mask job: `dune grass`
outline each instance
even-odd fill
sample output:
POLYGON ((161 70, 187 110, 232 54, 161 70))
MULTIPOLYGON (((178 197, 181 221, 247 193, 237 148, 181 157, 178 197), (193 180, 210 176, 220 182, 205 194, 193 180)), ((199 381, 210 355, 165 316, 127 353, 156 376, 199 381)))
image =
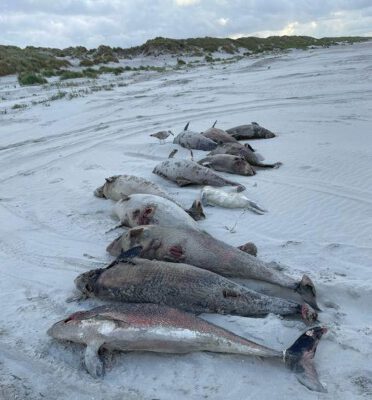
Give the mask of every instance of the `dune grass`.
POLYGON ((18 80, 21 86, 29 85, 37 85, 44 84, 48 82, 44 77, 39 74, 30 72, 21 72, 18 76, 18 80))
POLYGON ((175 39, 159 37, 149 40, 142 45, 125 49, 118 47, 100 46, 96 49, 88 49, 82 46, 71 47, 63 49, 33 47, 29 46, 24 49, 13 46, 0 46, 0 76, 18 74, 19 83, 23 85, 46 83, 46 77, 59 76, 61 80, 80 78, 95 78, 104 73, 110 73, 118 75, 126 71, 165 71, 163 67, 144 66, 134 67, 119 67, 101 66, 97 68, 91 68, 100 64, 115 63, 124 58, 131 58, 138 55, 150 55, 171 54, 177 56, 177 68, 184 66, 181 56, 186 55, 205 57, 206 62, 212 62, 218 60, 212 57, 212 53, 220 51, 230 54, 238 54, 243 48, 245 56, 267 51, 294 49, 306 49, 313 46, 321 46, 326 47, 340 43, 355 43, 372 39, 367 37, 333 37, 317 39, 309 36, 272 36, 267 38, 243 37, 237 39, 205 37, 201 38, 175 39), (68 69, 71 65, 66 56, 80 60, 80 66, 88 67, 80 71, 72 71, 68 69))
POLYGON ((67 68, 71 64, 66 60, 59 59, 45 51, 32 48, 21 49, 15 46, 0 46, 0 76, 28 72, 39 72, 43 69, 48 69, 53 70, 63 68, 67 68))

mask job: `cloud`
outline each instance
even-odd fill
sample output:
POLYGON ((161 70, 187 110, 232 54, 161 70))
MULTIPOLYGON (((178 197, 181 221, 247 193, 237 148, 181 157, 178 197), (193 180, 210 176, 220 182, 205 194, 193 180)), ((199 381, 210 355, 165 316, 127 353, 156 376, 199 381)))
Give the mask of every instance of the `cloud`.
POLYGON ((218 24, 222 26, 226 26, 228 24, 229 20, 228 18, 222 18, 222 17, 218 19, 217 22, 218 24))
POLYGON ((200 2, 200 0, 175 0, 176 5, 181 6, 188 6, 196 4, 200 2))
POLYGON ((255 35, 260 36, 291 34, 300 34, 313 36, 370 35, 372 23, 372 5, 370 0, 264 0, 96 0, 0 0, 0 15, 1 43, 24 46, 28 45, 58 47, 65 47, 73 45, 83 45, 87 47, 95 47, 101 44, 107 44, 113 46, 127 47, 140 44, 151 38, 158 36, 181 38, 201 36, 234 37, 255 35))

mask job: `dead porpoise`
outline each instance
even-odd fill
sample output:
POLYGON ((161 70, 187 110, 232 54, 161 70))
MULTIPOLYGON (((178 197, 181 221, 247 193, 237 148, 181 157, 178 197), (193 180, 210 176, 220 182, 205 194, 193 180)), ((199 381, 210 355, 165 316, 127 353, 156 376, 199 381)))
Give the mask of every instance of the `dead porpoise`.
POLYGON ((101 306, 88 311, 77 312, 54 324, 48 331, 48 335, 58 340, 69 341, 86 345, 84 360, 85 368, 95 378, 103 376, 104 372, 104 366, 98 353, 102 349, 121 351, 141 351, 174 354, 181 354, 204 351, 231 354, 255 356, 282 360, 287 367, 294 372, 301 383, 311 390, 322 392, 326 391, 320 382, 313 361, 317 346, 323 334, 327 332, 326 328, 317 326, 309 329, 303 334, 288 348, 284 350, 275 350, 256 343, 235 334, 193 315, 170 307, 152 304, 120 304, 101 306))
POLYGON ((217 147, 217 143, 199 133, 188 130, 189 122, 185 127, 183 131, 181 132, 174 138, 173 143, 189 149, 201 150, 208 151, 212 150, 217 147))
POLYGON ((219 146, 208 154, 208 156, 220 154, 228 154, 232 155, 239 156, 245 159, 250 165, 262 168, 278 168, 282 164, 281 162, 273 163, 274 164, 263 163, 261 156, 256 153, 249 144, 242 145, 241 143, 226 143, 223 145, 219 146))
POLYGON ((224 186, 238 186, 242 192, 245 188, 245 187, 237 182, 228 180, 218 175, 206 167, 202 166, 192 160, 168 158, 167 160, 160 163, 154 168, 153 173, 174 182, 180 187, 194 184, 197 185, 224 186))
POLYGON ((216 143, 218 144, 231 143, 238 143, 237 139, 236 139, 231 135, 225 131, 221 129, 217 128, 214 128, 217 122, 216 120, 212 127, 205 131, 201 133, 204 136, 212 140, 216 143))
POLYGON ((244 158, 240 156, 236 156, 228 154, 217 154, 213 155, 210 155, 198 161, 198 164, 202 165, 206 167, 211 168, 217 171, 224 172, 246 176, 251 176, 255 175, 255 171, 251 166, 244 158))
POLYGON ((216 205, 221 207, 234 209, 235 208, 240 208, 253 211, 258 214, 263 214, 268 210, 266 210, 255 202, 247 198, 243 193, 223 190, 222 188, 215 188, 206 186, 202 189, 200 197, 202 204, 215 206, 216 205))
POLYGON ((196 221, 205 218, 200 202, 195 201, 192 206, 188 209, 183 208, 177 201, 156 184, 144 178, 132 175, 119 175, 106 178, 105 184, 101 186, 94 191, 94 196, 117 201, 133 194, 150 194, 158 196, 173 202, 178 206, 181 207, 196 221))
POLYGON ((94 297, 104 300, 110 300, 133 303, 152 303, 172 306, 195 313, 215 313, 257 317, 272 313, 285 316, 301 316, 305 323, 313 323, 317 318, 317 313, 308 305, 286 300, 281 298, 271 297, 256 292, 212 272, 185 264, 135 258, 128 258, 141 252, 141 248, 137 247, 121 254, 112 264, 105 268, 92 270, 79 275, 75 280, 75 284, 84 299, 94 297))
POLYGON ((127 175, 116 175, 105 179, 105 183, 94 191, 94 196, 117 201, 124 197, 134 194, 140 193, 157 195, 172 201, 176 202, 172 197, 156 184, 144 178, 132 175, 127 175))
POLYGON ((253 122, 247 125, 242 125, 232 128, 226 130, 226 132, 238 140, 260 139, 264 139, 273 138, 276 136, 273 132, 261 126, 257 122, 253 122))
MULTIPOLYGON (((199 227, 193 218, 189 214, 175 203, 162 197, 150 194, 132 194, 123 198, 116 203, 113 210, 115 215, 118 217, 122 225, 130 228, 142 225, 147 225, 152 224, 173 227, 187 227, 193 229, 199 229, 199 227)), ((188 212, 193 213, 193 217, 199 220, 205 218, 201 204, 198 200, 193 203, 192 208, 188 212)))
POLYGON ((265 262, 226 243, 216 239, 204 231, 164 227, 153 225, 147 225, 131 229, 117 238, 106 249, 112 255, 117 256, 122 252, 141 245, 142 249, 140 256, 144 258, 176 262, 183 262, 200 268, 209 270, 226 277, 246 279, 253 279, 270 283, 293 290, 301 295, 304 301, 316 309, 319 309, 316 302, 316 294, 314 284, 307 275, 303 275, 301 280, 295 279, 285 274, 276 262, 265 262))

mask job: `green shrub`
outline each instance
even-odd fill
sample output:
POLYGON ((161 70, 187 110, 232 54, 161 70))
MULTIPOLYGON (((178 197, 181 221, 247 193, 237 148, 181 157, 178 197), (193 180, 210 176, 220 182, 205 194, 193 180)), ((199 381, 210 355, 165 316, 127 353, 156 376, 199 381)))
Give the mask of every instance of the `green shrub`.
POLYGON ((98 70, 91 68, 87 68, 80 71, 75 71, 63 70, 60 74, 60 80, 64 80, 82 78, 90 78, 95 79, 99 76, 101 72, 98 70))
POLYGON ((10 63, 5 60, 1 60, 0 58, 0 76, 4 76, 13 74, 16 72, 14 68, 10 63))
POLYGON ((43 69, 42 71, 41 69, 41 74, 45 77, 51 77, 57 75, 57 72, 55 70, 51 69, 43 69))
POLYGON ((85 67, 90 67, 94 65, 94 62, 92 60, 88 59, 84 59, 82 60, 81 60, 79 65, 85 67))
POLYGON ((84 76, 82 72, 78 71, 71 71, 65 70, 61 73, 60 78, 60 80, 74 79, 79 78, 83 78, 84 76))
POLYGON ((99 68, 99 72, 102 73, 111 73, 115 75, 119 75, 125 71, 126 70, 122 67, 112 67, 102 66, 99 68))
POLYGON ((48 83, 48 81, 43 77, 39 74, 31 72, 23 72, 18 75, 18 81, 20 85, 38 85, 48 83))
POLYGON ((92 68, 87 68, 83 70, 82 73, 84 77, 96 79, 99 75, 99 71, 92 68))
POLYGON ((179 58, 177 60, 177 65, 179 66, 186 65, 186 62, 183 60, 179 58))
POLYGON ((38 73, 43 69, 58 69, 69 66, 71 64, 66 60, 62 60, 57 58, 52 54, 50 49, 43 48, 27 47, 24 50, 15 46, 6 46, 0 45, 0 76, 23 73, 32 71, 33 72, 38 73))
POLYGON ((67 94, 67 92, 63 91, 58 91, 57 93, 53 95, 47 100, 52 101, 58 100, 64 98, 67 94))
POLYGON ((15 104, 10 108, 15 109, 20 109, 27 108, 27 105, 25 104, 15 104))
POLYGON ((208 62, 213 62, 214 60, 212 56, 208 55, 205 56, 205 61, 208 62))

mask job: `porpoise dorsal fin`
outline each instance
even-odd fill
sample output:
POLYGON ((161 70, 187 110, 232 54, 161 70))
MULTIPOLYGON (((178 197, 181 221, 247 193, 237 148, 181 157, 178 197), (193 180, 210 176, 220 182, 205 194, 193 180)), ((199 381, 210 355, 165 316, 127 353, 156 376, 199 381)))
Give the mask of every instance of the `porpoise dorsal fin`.
POLYGON ((190 123, 190 121, 185 125, 184 130, 185 131, 187 131, 190 123))
POLYGON ((125 260, 133 258, 139 256, 143 249, 143 247, 141 246, 135 246, 126 251, 122 251, 120 254, 117 258, 121 260, 125 260))
POLYGON ((118 264, 119 263, 126 263, 131 262, 130 260, 135 257, 139 256, 143 249, 143 247, 141 246, 135 246, 126 251, 122 250, 120 254, 117 257, 107 268, 107 269, 112 267, 118 264))
POLYGON ((173 149, 169 155, 168 158, 174 158, 174 156, 178 151, 178 149, 173 149))
POLYGON ((217 122, 217 119, 212 126, 212 128, 214 128, 217 122))
POLYGON ((253 152, 255 152, 255 148, 254 150, 251 145, 249 143, 245 143, 244 146, 253 152))
POLYGON ((191 159, 191 161, 194 161, 194 156, 193 151, 189 148, 191 159))

